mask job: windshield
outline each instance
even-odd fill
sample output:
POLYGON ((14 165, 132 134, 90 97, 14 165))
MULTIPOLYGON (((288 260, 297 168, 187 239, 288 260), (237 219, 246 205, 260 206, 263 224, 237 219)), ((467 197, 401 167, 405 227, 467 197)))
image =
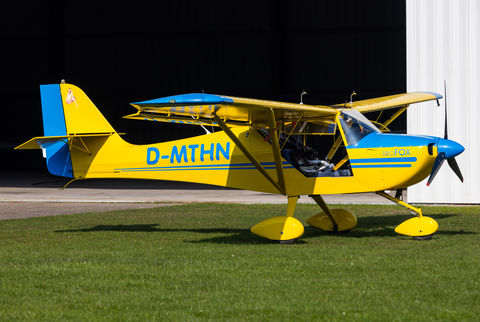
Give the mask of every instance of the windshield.
POLYGON ((376 132, 382 132, 376 127, 365 117, 358 110, 350 109, 348 110, 342 110, 339 116, 339 120, 344 132, 347 142, 349 146, 357 144, 362 138, 371 133, 376 132))

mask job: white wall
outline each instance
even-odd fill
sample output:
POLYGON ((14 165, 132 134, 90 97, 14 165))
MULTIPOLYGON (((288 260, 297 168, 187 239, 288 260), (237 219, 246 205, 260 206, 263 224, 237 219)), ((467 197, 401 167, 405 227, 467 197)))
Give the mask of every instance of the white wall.
MULTIPOLYGON (((446 161, 430 186, 426 187, 426 180, 408 189, 408 202, 419 203, 480 203, 480 125, 479 121, 480 97, 480 0, 406 0, 407 24, 407 91, 432 91, 444 95, 443 82, 447 81, 448 133, 449 139, 456 141, 464 146, 466 150, 456 159, 464 177, 464 184, 460 182, 446 161)), ((408 107, 407 120, 407 132, 413 134, 424 134, 444 137, 444 115, 445 99, 442 99, 440 108, 433 102, 415 104, 408 107)))

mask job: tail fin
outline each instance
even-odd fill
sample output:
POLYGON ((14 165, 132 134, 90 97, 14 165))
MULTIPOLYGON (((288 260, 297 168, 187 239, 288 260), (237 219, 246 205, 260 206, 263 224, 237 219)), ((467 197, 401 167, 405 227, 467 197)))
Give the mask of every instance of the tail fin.
MULTIPOLYGON (((48 110, 49 107, 45 106, 43 96, 45 95, 48 101, 53 94, 53 99, 60 100, 59 105, 63 107, 63 111, 54 111, 60 119, 64 115, 64 122, 66 126, 66 134, 70 135, 79 134, 102 134, 116 132, 113 128, 83 91, 79 88, 70 84, 62 84, 58 85, 41 85, 42 97, 42 111, 48 110), (45 94, 42 90, 45 86, 45 94), (60 97, 56 92, 59 91, 60 97)), ((48 123, 48 117, 43 111, 44 123, 44 130, 55 125, 48 123), (47 123, 44 122, 47 117, 47 123)))
POLYGON ((96 107, 81 89, 71 84, 40 85, 44 133, 45 137, 37 137, 19 146, 15 149, 23 149, 42 148, 47 161, 47 167, 50 173, 61 176, 73 178, 73 171, 70 150, 72 139, 78 137, 107 136, 116 132, 96 107))

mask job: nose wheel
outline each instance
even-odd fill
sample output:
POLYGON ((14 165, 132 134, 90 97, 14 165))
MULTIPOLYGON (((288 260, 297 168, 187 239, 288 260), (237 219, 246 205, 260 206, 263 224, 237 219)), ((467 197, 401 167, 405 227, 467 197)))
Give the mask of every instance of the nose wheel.
POLYGON ((429 217, 423 216, 420 208, 416 208, 404 202, 397 198, 391 196, 383 191, 375 193, 398 204, 408 209, 418 217, 411 218, 402 223, 395 228, 395 232, 403 235, 410 236, 417 240, 430 240, 435 232, 438 230, 438 223, 434 219, 429 217))

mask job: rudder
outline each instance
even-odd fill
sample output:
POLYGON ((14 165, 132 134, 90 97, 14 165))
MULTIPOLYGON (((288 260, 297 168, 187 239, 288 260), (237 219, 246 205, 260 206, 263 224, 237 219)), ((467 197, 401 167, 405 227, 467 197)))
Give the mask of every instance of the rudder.
MULTIPOLYGON (((44 130, 44 136, 66 136, 67 134, 65 119, 64 115, 60 88, 58 84, 53 84, 51 85, 41 85, 40 87, 42 111, 44 130)), ((51 174, 66 177, 73 178, 72 164, 70 156, 70 152, 68 144, 63 141, 57 141, 54 143, 44 147, 44 155, 47 160, 47 168, 51 174)))

